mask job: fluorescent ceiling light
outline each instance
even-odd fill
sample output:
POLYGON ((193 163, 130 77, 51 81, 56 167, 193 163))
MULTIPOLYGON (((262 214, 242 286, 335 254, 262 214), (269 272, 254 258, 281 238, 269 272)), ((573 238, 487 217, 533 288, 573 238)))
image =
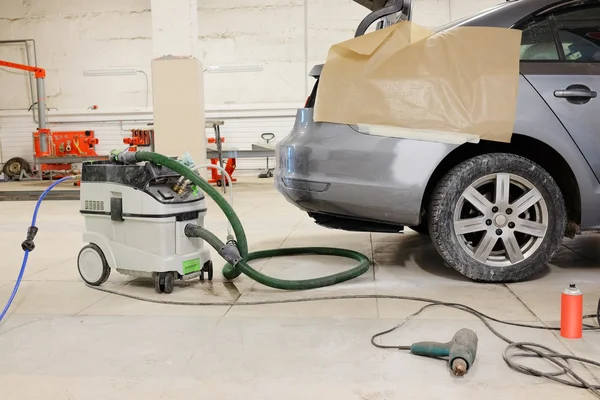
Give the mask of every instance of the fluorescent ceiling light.
POLYGON ((136 75, 137 71, 134 69, 98 69, 94 70, 84 70, 84 76, 88 77, 97 76, 117 76, 132 75, 136 75))
POLYGON ((263 71, 263 65, 230 65, 228 66, 214 66, 208 67, 205 71, 209 73, 226 73, 247 72, 258 72, 263 71))

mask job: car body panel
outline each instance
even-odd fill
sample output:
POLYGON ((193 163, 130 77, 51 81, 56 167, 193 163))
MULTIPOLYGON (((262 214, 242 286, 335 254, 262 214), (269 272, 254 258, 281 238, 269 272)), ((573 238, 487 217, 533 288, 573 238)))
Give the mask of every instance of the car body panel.
POLYGON ((288 200, 306 211, 324 213, 401 225, 414 225, 419 223, 422 196, 429 178, 437 166, 457 145, 375 136, 360 133, 350 126, 326 123, 315 123, 313 119, 313 109, 301 109, 298 113, 295 127, 290 135, 277 144, 277 168, 275 174, 276 185, 288 200))
MULTIPOLYGON (((522 75, 520 81, 516 120, 514 130, 515 134, 534 138, 548 145, 563 157, 573 172, 578 184, 582 200, 581 209, 582 218, 581 229, 596 229, 600 227, 600 184, 593 171, 574 140, 548 105, 526 78, 522 75)), ((522 71, 526 72, 527 68, 523 66, 530 63, 522 63, 522 71)), ((596 148, 596 157, 600 154, 600 150, 596 148)), ((529 78, 533 75, 528 74, 529 78)), ((539 67, 538 63, 535 68, 539 67)))
POLYGON ((575 141, 595 174, 596 178, 600 180, 600 99, 596 97, 582 101, 574 99, 559 98, 555 96, 555 91, 564 91, 575 85, 581 85, 597 93, 600 92, 600 64, 583 64, 565 65, 561 63, 545 63, 540 67, 533 67, 530 72, 526 74, 528 80, 542 97, 575 141))

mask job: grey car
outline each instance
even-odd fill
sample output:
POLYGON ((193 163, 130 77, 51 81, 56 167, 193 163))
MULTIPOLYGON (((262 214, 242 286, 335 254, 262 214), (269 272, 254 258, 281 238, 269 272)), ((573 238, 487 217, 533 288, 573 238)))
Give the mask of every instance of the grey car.
MULTIPOLYGON (((472 280, 488 282, 519 281, 538 272, 552 259, 564 237, 572 237, 584 231, 600 230, 600 99, 596 96, 600 86, 600 1, 519 0, 505 2, 485 11, 440 27, 438 32, 460 26, 486 26, 519 29, 523 31, 517 117, 511 143, 485 142, 457 145, 361 134, 354 126, 313 122, 313 111, 321 66, 316 66, 311 74, 318 80, 304 108, 298 110, 295 124, 290 134, 278 144, 275 180, 278 190, 293 204, 309 213, 318 224, 337 229, 378 232, 401 232, 405 226, 429 236, 445 262, 472 280)), ((357 35, 363 34, 368 26, 378 21, 382 24, 395 14, 410 19, 411 1, 356 0, 374 11, 360 25, 357 35)))

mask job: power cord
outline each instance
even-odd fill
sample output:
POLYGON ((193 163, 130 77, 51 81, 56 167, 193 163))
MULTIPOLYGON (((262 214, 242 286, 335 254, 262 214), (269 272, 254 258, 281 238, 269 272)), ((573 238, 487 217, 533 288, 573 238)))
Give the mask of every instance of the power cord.
MULTIPOLYGON (((592 384, 574 371, 569 362, 576 361, 584 365, 600 367, 600 362, 575 356, 570 354, 561 354, 550 348, 536 343, 528 342, 515 342, 500 333, 491 325, 489 321, 499 322, 504 324, 542 330, 557 331, 561 328, 533 325, 508 323, 496 320, 470 307, 460 304, 432 302, 409 316, 400 324, 390 329, 376 334, 372 337, 371 342, 374 346, 383 349, 410 350, 412 346, 399 346, 381 345, 375 342, 376 338, 386 335, 406 325, 409 321, 429 307, 440 306, 445 306, 467 312, 479 318, 482 322, 494 335, 508 344, 503 353, 503 359, 510 368, 526 375, 541 377, 566 385, 590 390, 596 397, 600 399, 600 385, 592 384), (515 358, 537 358, 544 359, 557 368, 557 372, 545 372, 517 362, 515 358), (567 375, 570 379, 560 378, 567 375)), ((600 327, 584 324, 584 331, 598 331, 600 327)), ((594 315, 586 315, 583 319, 598 318, 598 313, 594 315)))
MULTIPOLYGON (((133 295, 101 287, 86 285, 92 289, 119 296, 151 303, 176 305, 197 306, 250 306, 297 303, 336 300, 363 299, 387 299, 411 301, 429 303, 413 314, 408 317, 400 324, 392 328, 374 335, 371 339, 371 343, 376 347, 384 349, 410 350, 410 346, 395 346, 376 344, 375 339, 390 333, 404 326, 412 319, 431 306, 442 306, 460 310, 471 314, 479 318, 488 329, 496 336, 508 344, 503 353, 503 359, 510 368, 526 375, 541 377, 566 385, 590 390, 596 397, 600 398, 600 385, 592 384, 576 373, 570 365, 570 361, 576 361, 582 364, 600 367, 600 363, 595 361, 567 354, 562 354, 550 348, 535 343, 525 342, 515 342, 500 333, 492 326, 490 322, 523 328, 551 331, 560 331, 560 327, 553 327, 504 321, 487 315, 473 308, 463 304, 446 302, 420 297, 389 295, 349 295, 261 301, 194 302, 167 300, 162 300, 133 295), (520 357, 544 359, 557 368, 557 372, 545 372, 524 365, 514 360, 520 357), (565 375, 571 379, 560 378, 565 375)), ((584 319, 594 318, 598 321, 599 325, 583 324, 583 330, 588 331, 600 331, 600 301, 599 302, 596 314, 584 316, 584 319)))
POLYGON ((31 226, 28 228, 27 237, 21 246, 24 251, 23 259, 20 271, 11 294, 8 301, 0 315, 0 322, 2 322, 15 298, 21 283, 27 264, 30 252, 35 249, 34 239, 38 231, 36 224, 39 209, 43 200, 52 189, 61 183, 74 177, 69 176, 54 182, 42 193, 37 201, 32 218, 31 226))

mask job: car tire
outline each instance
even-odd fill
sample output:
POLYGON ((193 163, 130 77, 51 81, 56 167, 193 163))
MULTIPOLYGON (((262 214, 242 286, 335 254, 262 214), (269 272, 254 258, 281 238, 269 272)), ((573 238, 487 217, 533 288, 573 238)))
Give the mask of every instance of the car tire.
POLYGON ((433 193, 429 209, 429 230, 434 245, 445 262, 463 275, 475 281, 488 282, 517 282, 540 272, 556 253, 564 236, 566 225, 566 209, 562 193, 552 176, 541 167, 530 160, 516 155, 504 153, 493 153, 474 157, 453 168, 438 184, 433 193))

